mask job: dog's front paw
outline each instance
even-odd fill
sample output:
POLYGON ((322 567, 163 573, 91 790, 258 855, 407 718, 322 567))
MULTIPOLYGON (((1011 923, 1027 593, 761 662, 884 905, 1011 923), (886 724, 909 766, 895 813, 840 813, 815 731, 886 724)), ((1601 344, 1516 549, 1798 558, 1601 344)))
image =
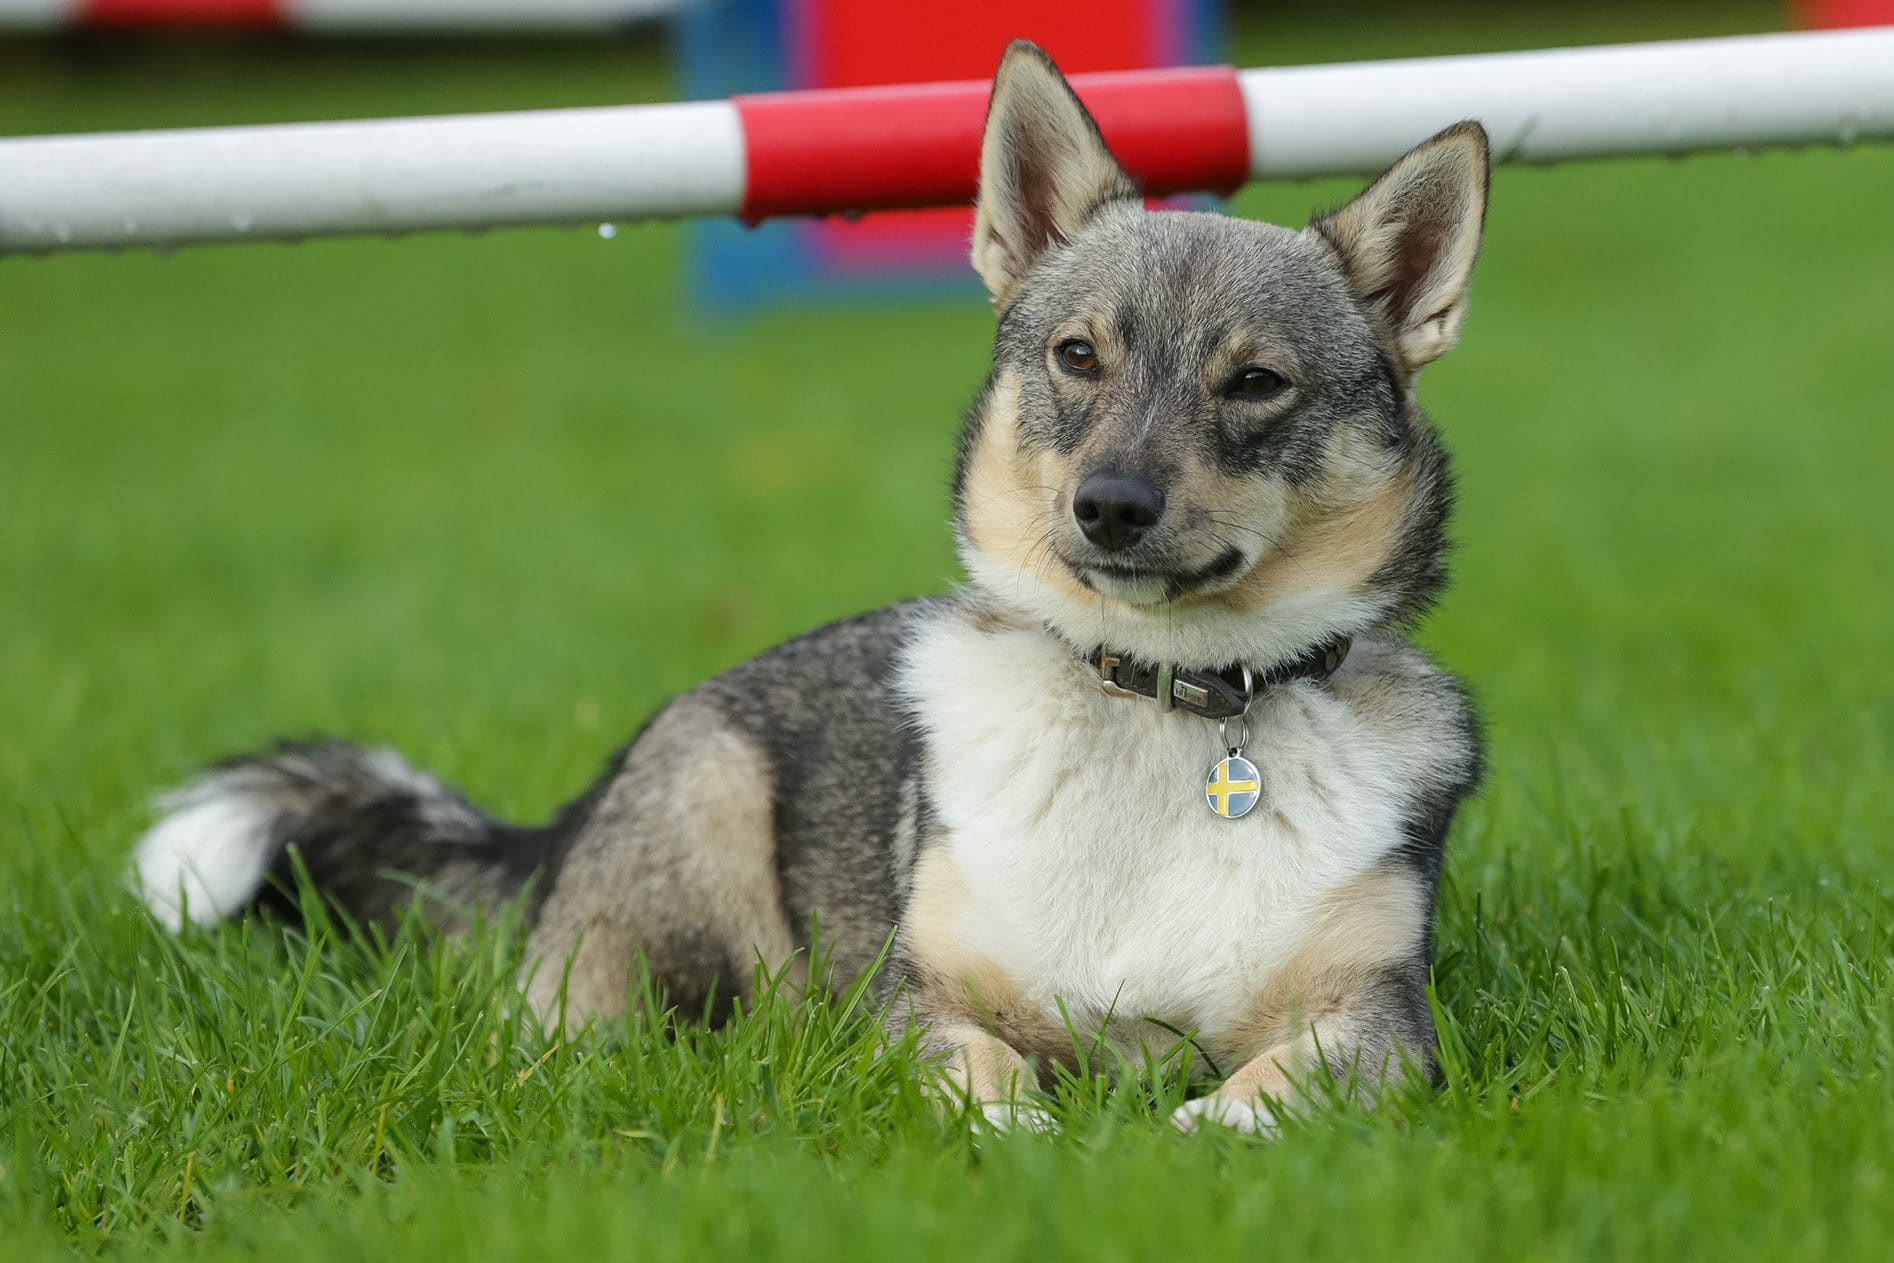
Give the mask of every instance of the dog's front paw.
POLYGON ((1194 1133, 1205 1122, 1216 1124, 1240 1133, 1272 1138, 1278 1133, 1279 1127, 1275 1114, 1260 1100, 1249 1102, 1218 1096, 1207 1096, 1188 1101, 1173 1113, 1171 1121, 1178 1130, 1186 1134, 1194 1133))
POLYGON ((997 1133, 1018 1130, 1044 1134, 1056 1132, 1059 1126, 1053 1115, 1042 1108, 1006 1101, 984 1102, 980 1107, 979 1125, 985 1130, 997 1133))

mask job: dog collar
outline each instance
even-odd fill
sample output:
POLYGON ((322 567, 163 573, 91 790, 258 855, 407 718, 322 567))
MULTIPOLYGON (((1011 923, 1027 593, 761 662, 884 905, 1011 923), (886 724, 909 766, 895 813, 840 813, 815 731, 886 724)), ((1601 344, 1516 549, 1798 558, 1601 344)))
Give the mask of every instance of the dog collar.
POLYGON ((1244 715, 1255 692, 1296 679, 1326 679, 1344 663, 1353 643, 1349 636, 1337 636, 1261 672, 1241 665, 1217 669, 1183 667, 1170 663, 1151 663, 1101 648, 1095 649, 1083 660, 1097 672, 1105 693, 1122 697, 1139 697, 1156 701, 1160 710, 1179 709, 1205 718, 1224 720, 1244 715))

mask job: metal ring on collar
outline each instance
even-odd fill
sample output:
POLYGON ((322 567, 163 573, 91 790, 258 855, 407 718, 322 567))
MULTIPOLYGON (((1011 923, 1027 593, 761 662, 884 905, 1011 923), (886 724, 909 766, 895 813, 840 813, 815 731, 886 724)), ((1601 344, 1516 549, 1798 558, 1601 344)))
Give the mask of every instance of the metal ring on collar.
POLYGON ((1233 744, 1228 740, 1228 718, 1219 719, 1219 740, 1228 755, 1234 756, 1246 747, 1250 734, 1246 714, 1238 717, 1242 720, 1241 738, 1233 744))

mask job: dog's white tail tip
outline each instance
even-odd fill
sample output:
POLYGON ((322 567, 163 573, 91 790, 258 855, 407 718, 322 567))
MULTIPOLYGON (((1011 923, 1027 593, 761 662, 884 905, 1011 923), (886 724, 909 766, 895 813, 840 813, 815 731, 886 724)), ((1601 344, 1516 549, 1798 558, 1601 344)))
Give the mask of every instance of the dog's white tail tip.
POLYGON ((261 888, 273 857, 271 837, 275 811, 267 796, 220 785, 214 776, 160 801, 165 813, 136 845, 130 883, 155 918, 175 933, 188 920, 202 926, 212 926, 244 908, 261 888))

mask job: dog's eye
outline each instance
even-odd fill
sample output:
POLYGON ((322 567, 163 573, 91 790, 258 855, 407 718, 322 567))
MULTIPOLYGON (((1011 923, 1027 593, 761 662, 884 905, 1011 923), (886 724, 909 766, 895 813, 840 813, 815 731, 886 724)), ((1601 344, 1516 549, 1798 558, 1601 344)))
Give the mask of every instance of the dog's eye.
POLYGON ((1280 394, 1289 384, 1280 374, 1266 368, 1251 367, 1240 371, 1232 381, 1229 389, 1232 394, 1250 399, 1268 399, 1280 394))
POLYGON ((1090 343, 1077 339, 1069 339, 1059 344, 1057 354, 1062 365, 1073 372, 1085 375, 1096 373, 1099 367, 1099 358, 1095 349, 1090 343))

